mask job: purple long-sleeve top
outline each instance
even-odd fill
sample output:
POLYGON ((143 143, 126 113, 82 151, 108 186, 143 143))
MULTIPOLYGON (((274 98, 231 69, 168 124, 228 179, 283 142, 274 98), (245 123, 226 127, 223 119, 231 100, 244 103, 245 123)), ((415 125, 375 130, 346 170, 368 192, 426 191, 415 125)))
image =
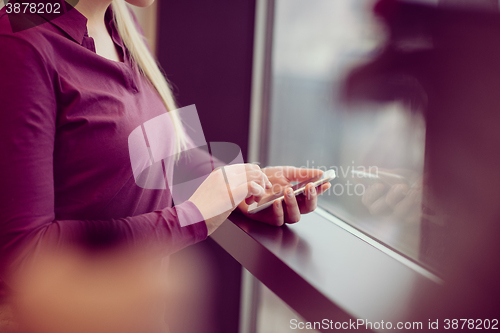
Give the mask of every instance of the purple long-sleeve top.
MULTIPOLYGON (((30 29, 13 33, 4 7, 0 12, 0 253, 4 260, 15 257, 19 260, 33 253, 42 243, 61 244, 77 239, 84 233, 98 234, 111 232, 122 236, 128 241, 133 242, 151 239, 162 243, 172 252, 207 238, 207 228, 202 216, 194 204, 188 201, 173 207, 169 190, 144 189, 136 184, 132 170, 127 139, 132 131, 145 122, 167 111, 157 92, 133 63, 118 34, 112 19, 112 10, 108 9, 106 19, 112 39, 122 54, 124 62, 114 62, 96 54, 93 39, 87 35, 86 18, 75 9, 51 21, 30 29), (181 214, 184 220, 198 222, 184 227, 178 225, 181 214)), ((165 146, 173 151, 174 131, 172 124, 167 130, 172 141, 165 146)))

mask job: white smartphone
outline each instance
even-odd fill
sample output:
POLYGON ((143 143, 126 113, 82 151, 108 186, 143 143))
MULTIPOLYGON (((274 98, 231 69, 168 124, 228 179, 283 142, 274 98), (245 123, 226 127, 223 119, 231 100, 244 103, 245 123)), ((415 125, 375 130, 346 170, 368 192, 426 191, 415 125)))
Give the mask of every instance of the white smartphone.
MULTIPOLYGON (((302 182, 295 185, 291 187, 294 192, 295 197, 296 196, 304 192, 306 185, 310 183, 313 183, 315 187, 332 180, 336 177, 335 170, 327 170, 320 176, 314 177, 302 182)), ((258 203, 254 203, 249 206, 248 213, 253 214, 258 212, 272 205, 275 201, 284 199, 284 190, 264 197, 258 203)))

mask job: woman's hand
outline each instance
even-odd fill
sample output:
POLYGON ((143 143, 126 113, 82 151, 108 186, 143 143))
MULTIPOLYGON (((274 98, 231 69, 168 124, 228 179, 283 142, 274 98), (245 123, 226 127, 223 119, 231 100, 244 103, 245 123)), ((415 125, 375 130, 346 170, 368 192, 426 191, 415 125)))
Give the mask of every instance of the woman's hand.
POLYGON ((262 171, 258 165, 252 164, 235 164, 215 169, 188 200, 194 203, 201 213, 207 225, 209 235, 223 223, 229 215, 239 204, 245 200, 250 203, 259 201, 265 193, 266 188, 271 188, 271 184, 267 176, 262 171))
POLYGON ((274 202, 272 206, 254 214, 247 214, 248 207, 252 202, 246 200, 239 204, 239 208, 245 215, 253 219, 273 225, 280 226, 286 223, 295 223, 299 221, 302 214, 306 214, 315 210, 317 206, 317 195, 322 193, 330 188, 331 184, 327 182, 315 188, 313 184, 309 183, 306 187, 303 195, 295 196, 291 188, 291 182, 300 182, 305 181, 313 177, 322 175, 324 171, 313 169, 307 169, 285 166, 283 167, 271 167, 261 170, 265 173, 272 184, 272 188, 266 189, 266 194, 277 193, 286 187, 284 201, 286 207, 283 207, 282 202, 278 200, 274 202))
POLYGON ((362 198, 362 203, 368 208, 370 213, 375 216, 393 216, 402 221, 410 223, 419 221, 421 216, 422 193, 423 187, 423 178, 410 170, 398 169, 389 171, 392 173, 405 176, 407 182, 386 183, 378 182, 369 186, 366 190, 362 198))

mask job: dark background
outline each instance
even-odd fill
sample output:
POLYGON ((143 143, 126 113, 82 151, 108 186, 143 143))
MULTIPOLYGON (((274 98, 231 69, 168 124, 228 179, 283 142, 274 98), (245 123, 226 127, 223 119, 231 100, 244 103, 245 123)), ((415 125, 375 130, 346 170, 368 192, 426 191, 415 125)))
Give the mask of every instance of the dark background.
MULTIPOLYGON (((223 141, 237 143, 241 148, 244 158, 247 157, 249 128, 255 5, 255 0, 219 1, 180 0, 182 1, 161 1, 159 11, 158 59, 167 77, 174 87, 174 94, 180 107, 195 104, 200 118, 207 142, 223 141)), ((194 318, 186 314, 191 322, 178 327, 172 327, 172 331, 177 333, 200 332, 234 333, 238 331, 241 276, 241 266, 212 240, 209 239, 172 257, 171 269, 175 270, 178 261, 191 260, 194 264, 197 258, 209 256, 213 271, 207 279, 214 281, 210 287, 213 291, 207 312, 212 314, 214 318, 194 318)))
POLYGON ((174 86, 174 90, 179 106, 196 105, 205 134, 207 142, 222 141, 237 143, 241 148, 245 159, 247 155, 249 126, 252 64, 254 27, 255 0, 223 1, 207 1, 183 0, 181 1, 165 1, 160 4, 158 55, 160 63, 167 77, 174 86))

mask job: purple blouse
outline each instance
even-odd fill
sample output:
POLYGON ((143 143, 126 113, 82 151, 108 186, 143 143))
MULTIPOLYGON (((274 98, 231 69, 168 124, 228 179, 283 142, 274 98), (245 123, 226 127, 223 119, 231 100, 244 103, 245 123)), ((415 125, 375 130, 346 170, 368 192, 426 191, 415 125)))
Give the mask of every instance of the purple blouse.
MULTIPOLYGON (((188 201, 173 207, 170 191, 145 189, 136 185, 132 171, 127 140, 130 133, 143 123, 167 111, 156 91, 133 63, 118 34, 112 18, 111 7, 106 14, 106 21, 113 40, 122 54, 124 62, 114 62, 96 54, 93 39, 87 35, 86 18, 75 9, 47 23, 13 34, 4 8, 0 13, 0 254, 4 259, 14 255, 21 259, 33 252, 42 243, 59 244, 73 241, 85 233, 99 234, 111 232, 122 236, 131 243, 141 240, 161 241, 170 253, 207 238, 207 226, 195 205, 188 201), (184 220, 201 221, 185 227, 178 225, 181 214, 184 220)), ((169 136, 174 143, 174 131, 171 125, 169 136)))

